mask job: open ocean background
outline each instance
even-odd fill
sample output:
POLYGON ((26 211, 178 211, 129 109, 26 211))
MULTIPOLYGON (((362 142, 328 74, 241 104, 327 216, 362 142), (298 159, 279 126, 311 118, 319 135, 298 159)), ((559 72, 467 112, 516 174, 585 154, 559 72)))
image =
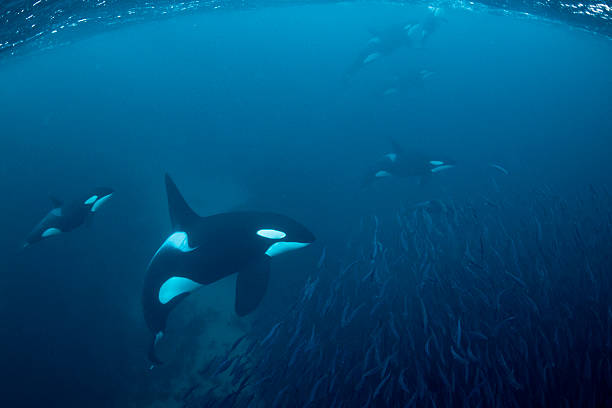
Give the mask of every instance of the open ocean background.
POLYGON ((22 1, 13 0, 0 3, 0 274, 0 404, 4 407, 514 407, 612 407, 612 62, 612 10, 607 2, 329 2, 22 1), (193 208, 201 215, 244 209, 275 211, 299 220, 318 236, 314 245, 273 261, 271 283, 262 305, 249 317, 239 318, 233 313, 234 285, 231 277, 195 292, 173 314, 160 351, 167 363, 150 371, 146 358, 148 333, 141 313, 142 284, 147 263, 171 231, 163 182, 164 172, 170 172, 193 208), (50 195, 70 200, 99 185, 111 186, 116 193, 90 225, 21 250, 21 244, 32 227, 51 209, 50 195), (360 184, 364 171, 390 149, 390 137, 409 149, 455 158, 457 166, 422 186, 414 179, 385 179, 363 190, 360 184), (425 19, 431 5, 443 9, 444 20, 422 47, 403 47, 367 65, 347 79, 346 71, 376 31, 425 19))

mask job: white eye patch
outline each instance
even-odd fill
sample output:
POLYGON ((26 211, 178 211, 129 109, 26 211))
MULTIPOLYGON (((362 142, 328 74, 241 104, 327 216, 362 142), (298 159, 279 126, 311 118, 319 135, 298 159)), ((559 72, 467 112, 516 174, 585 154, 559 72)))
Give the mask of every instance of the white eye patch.
POLYGON ((282 231, 271 229, 262 229, 257 231, 257 235, 258 235, 265 238, 272 239, 282 239, 286 237, 286 233, 282 231))
POLYGON ((94 195, 90 197, 84 202, 85 205, 89 205, 95 202, 98 198, 98 196, 96 195, 94 195))
POLYGON ((113 194, 111 193, 96 200, 91 209, 92 212, 96 212, 97 209, 105 202, 112 197, 113 194))
POLYGON ((435 166, 439 166, 444 164, 444 162, 442 161, 441 161, 434 160, 430 161, 430 164, 435 166))

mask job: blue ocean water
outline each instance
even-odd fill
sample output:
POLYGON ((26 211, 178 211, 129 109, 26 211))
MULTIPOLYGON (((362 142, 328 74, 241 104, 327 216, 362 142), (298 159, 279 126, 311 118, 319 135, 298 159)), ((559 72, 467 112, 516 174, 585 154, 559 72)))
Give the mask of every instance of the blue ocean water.
POLYGON ((566 4, 360 3, 78 2, 13 1, 0 5, 0 153, 1 223, 0 348, 2 406, 175 407, 271 407, 612 406, 612 290, 610 166, 612 128, 610 10, 605 2, 566 4), (143 284, 153 255, 172 232, 164 184, 164 173, 170 173, 189 204, 200 215, 250 210, 278 212, 299 221, 317 236, 313 245, 273 258, 266 295, 252 314, 239 318, 234 311, 235 275, 194 291, 172 312, 157 351, 165 364, 151 366, 147 358, 151 334, 143 316, 143 284), (54 206, 49 196, 80 202, 98 185, 113 188, 113 198, 78 228, 21 248, 31 230, 54 206), (438 161, 455 167, 433 172, 438 161))

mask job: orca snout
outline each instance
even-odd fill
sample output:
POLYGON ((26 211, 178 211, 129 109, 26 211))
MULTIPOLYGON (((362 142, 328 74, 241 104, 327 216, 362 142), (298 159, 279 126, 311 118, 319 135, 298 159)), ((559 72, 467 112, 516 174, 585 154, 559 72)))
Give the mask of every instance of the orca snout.
POLYGON ((315 235, 305 226, 299 222, 287 217, 282 217, 279 226, 287 234, 280 240, 286 242, 294 242, 304 244, 309 244, 313 243, 316 239, 315 235))
POLYGON ((316 239, 315 235, 305 226, 298 222, 294 221, 291 227, 291 232, 285 239, 285 241, 299 242, 305 244, 312 244, 316 239))
POLYGON ((304 227, 304 230, 302 234, 303 237, 301 242, 312 244, 316 239, 315 235, 310 231, 304 227))

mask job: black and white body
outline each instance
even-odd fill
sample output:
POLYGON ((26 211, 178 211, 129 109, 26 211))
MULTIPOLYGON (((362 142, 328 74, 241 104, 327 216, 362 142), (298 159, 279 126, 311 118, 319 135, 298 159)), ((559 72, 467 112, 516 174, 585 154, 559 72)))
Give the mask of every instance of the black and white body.
POLYGON ((383 57, 390 55, 401 48, 410 46, 412 43, 409 31, 412 26, 408 25, 395 25, 379 31, 372 32, 372 36, 368 41, 364 47, 359 53, 345 74, 350 77, 366 66, 383 57))
POLYGON ((364 187, 379 179, 389 177, 419 177, 422 184, 435 174, 455 167, 455 162, 447 158, 443 158, 433 155, 429 156, 415 152, 407 152, 395 141, 391 139, 392 151, 386 154, 367 171, 362 183, 364 187))
POLYGON ((187 296, 200 286, 212 283, 233 274, 237 274, 235 301, 235 311, 240 316, 246 315, 256 308, 265 294, 269 278, 271 259, 280 254, 307 246, 316 240, 314 235, 302 225, 288 217, 279 214, 263 212, 233 212, 201 217, 190 208, 170 177, 166 175, 166 185, 171 223, 174 232, 168 237, 154 255, 147 268, 142 298, 145 321, 154 335, 149 353, 149 359, 154 363, 160 363, 155 353, 155 345, 163 335, 169 313, 187 296))
POLYGON ((350 78, 364 67, 381 58, 392 54, 401 48, 410 47, 421 47, 430 36, 439 26, 444 19, 442 17, 442 10, 439 8, 431 8, 426 16, 420 23, 394 25, 382 30, 372 30, 372 36, 358 55, 345 74, 346 78, 350 78))
POLYGON ((442 24, 442 23, 447 21, 444 15, 443 9, 438 7, 434 7, 430 6, 429 11, 425 18, 421 21, 419 25, 420 30, 418 34, 420 34, 420 38, 414 38, 423 44, 428 40, 428 39, 442 24))
POLYGON ((95 189, 89 194, 71 202, 64 203, 57 199, 51 198, 54 207, 36 226, 31 232, 26 239, 25 247, 49 237, 71 231, 83 224, 92 217, 95 212, 113 196, 113 189, 100 187, 95 189))

